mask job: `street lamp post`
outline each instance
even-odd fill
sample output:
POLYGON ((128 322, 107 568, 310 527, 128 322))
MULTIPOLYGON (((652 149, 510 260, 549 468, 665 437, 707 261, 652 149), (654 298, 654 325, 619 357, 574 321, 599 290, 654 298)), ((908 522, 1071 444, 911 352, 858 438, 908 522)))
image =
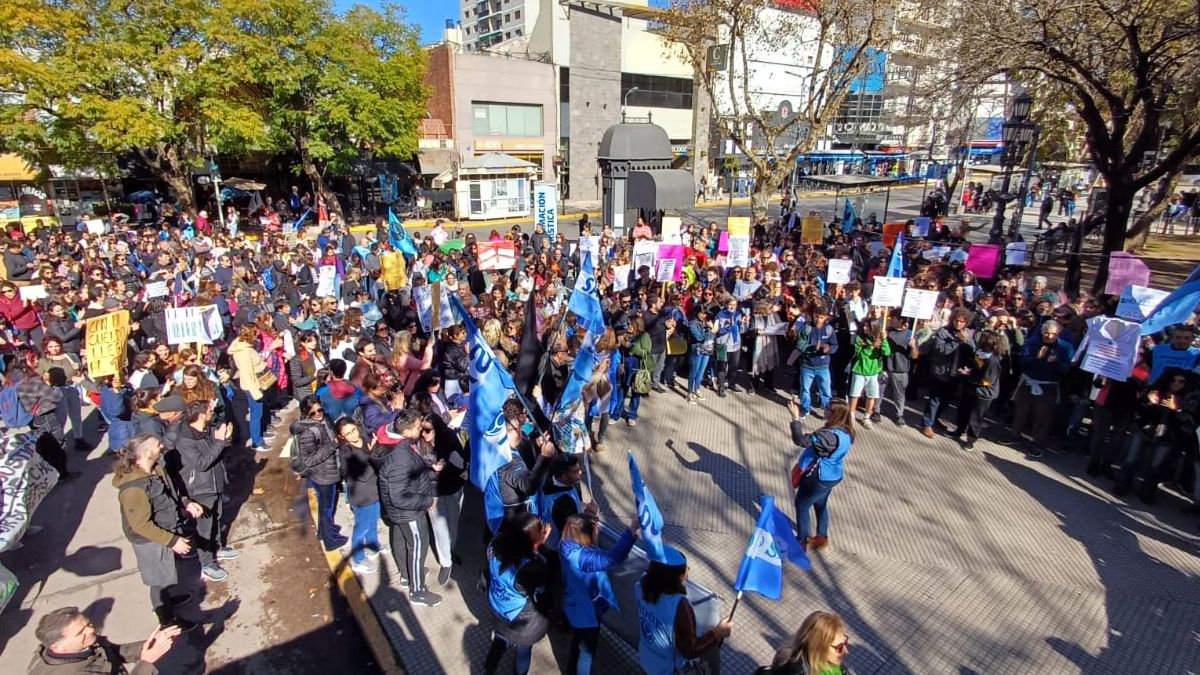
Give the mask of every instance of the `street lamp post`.
POLYGON ((1026 171, 1022 181, 1021 189, 1017 196, 1017 201, 1009 231, 1010 239, 1015 238, 1015 234, 1019 232, 1032 175, 1036 166, 1039 141, 1041 129, 1039 125, 1027 123, 1022 130, 1023 138, 1026 133, 1031 134, 1029 159, 1026 171))
POLYGON ((988 240, 990 244, 998 244, 1002 238, 1004 233, 1005 210, 1007 202, 1012 198, 1009 194, 1013 167, 1020 158, 1019 143, 1022 128, 1029 115, 1032 104, 1032 97, 1023 92, 1013 99, 1011 115, 1003 125, 1003 137, 1005 148, 1002 158, 1004 166, 1004 178, 988 240))
POLYGON ((628 106, 628 99, 629 95, 639 90, 639 88, 635 86, 630 89, 625 93, 623 98, 622 115, 622 123, 625 123, 627 104, 628 106))

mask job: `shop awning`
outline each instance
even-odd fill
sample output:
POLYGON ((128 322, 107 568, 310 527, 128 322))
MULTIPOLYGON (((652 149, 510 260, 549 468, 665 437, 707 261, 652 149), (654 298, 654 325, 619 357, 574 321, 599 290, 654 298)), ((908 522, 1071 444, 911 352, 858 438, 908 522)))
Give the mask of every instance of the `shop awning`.
POLYGON ((21 181, 23 182, 36 180, 38 174, 22 158, 14 154, 0 154, 0 181, 21 181))
POLYGON ((660 169, 654 170, 630 171, 627 183, 628 192, 627 201, 628 206, 666 210, 691 207, 695 205, 696 189, 694 178, 690 172, 677 169, 660 169))

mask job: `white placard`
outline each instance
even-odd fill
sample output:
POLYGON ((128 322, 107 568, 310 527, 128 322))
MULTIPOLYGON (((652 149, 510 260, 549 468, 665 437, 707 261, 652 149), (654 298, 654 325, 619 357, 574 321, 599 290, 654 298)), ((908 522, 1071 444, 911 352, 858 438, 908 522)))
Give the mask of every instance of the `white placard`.
POLYGON ((750 237, 747 235, 730 235, 728 238, 728 244, 729 248, 727 262, 727 267, 748 267, 750 264, 750 237))
POLYGON ((900 307, 903 301, 906 279, 901 277, 875 277, 873 287, 871 305, 886 307, 900 307))
POLYGON ((848 259, 832 259, 828 261, 827 279, 827 283, 832 284, 848 284, 851 280, 851 272, 853 261, 848 259))
MULTIPOLYGON (((0 488, 5 496, 4 508, 0 510, 0 550, 7 550, 17 544, 26 531, 39 504, 58 482, 59 474, 38 453, 36 449, 38 434, 28 433, 10 433, 0 437, 0 460, 5 471, 0 472, 0 488)), ((0 591, 0 610, 9 599, 0 591)))
POLYGON ((939 293, 936 291, 913 288, 905 292, 900 316, 925 320, 931 319, 936 308, 939 293))
POLYGON ((652 271, 655 269, 655 264, 659 243, 652 240, 639 240, 634 243, 633 254, 633 267, 635 271, 644 266, 648 268, 652 271))
POLYGON ((1006 245, 1005 254, 1005 264, 1011 266, 1024 266, 1028 265, 1027 256, 1027 246, 1026 242, 1013 242, 1006 245))
POLYGON ((613 279, 613 290, 616 292, 621 292, 627 289, 631 267, 630 265, 621 265, 612 267, 613 279))
POLYGON ((48 294, 44 285, 33 285, 18 287, 19 295, 22 300, 29 302, 47 298, 48 294))
POLYGON ((540 225, 553 242, 557 237, 558 232, 557 227, 558 222, 557 199, 557 186, 553 183, 538 182, 534 184, 534 211, 535 223, 540 225))
POLYGON ((209 335, 209 329, 205 313, 209 308, 216 314, 215 306, 166 308, 165 313, 168 344, 173 345, 201 343, 206 344, 211 344, 212 340, 209 335))
POLYGON ((155 282, 149 282, 145 285, 146 295, 147 298, 165 297, 169 292, 167 286, 167 282, 163 281, 159 281, 155 282))
POLYGON ((1139 327, 1136 323, 1114 318, 1096 317, 1089 321, 1086 341, 1085 354, 1080 365, 1082 370, 1118 381, 1125 381, 1131 374, 1137 359, 1141 339, 1139 327))
POLYGON ((88 219, 86 223, 87 232, 91 234, 104 234, 105 230, 105 224, 103 220, 99 219, 88 219))
POLYGON ((672 282, 674 277, 676 261, 674 258, 663 258, 657 262, 655 279, 659 282, 672 282))
POLYGON ((1116 316, 1127 320, 1139 322, 1143 321, 1170 292, 1132 284, 1126 286, 1120 297, 1116 312, 1116 316))
POLYGON ((683 243, 681 233, 682 222, 680 217, 666 216, 662 218, 662 225, 661 229, 662 235, 662 243, 682 245, 683 243))
POLYGON ((580 237, 578 244, 581 262, 584 253, 591 253, 593 264, 595 264, 598 260, 599 244, 600 236, 595 236, 580 237))
POLYGON ((932 219, 926 215, 915 218, 913 232, 913 237, 922 238, 928 237, 928 234, 932 219))
POLYGON ((316 292, 316 297, 332 297, 334 293, 335 284, 337 272, 336 266, 330 265, 324 265, 319 268, 318 284, 316 292))

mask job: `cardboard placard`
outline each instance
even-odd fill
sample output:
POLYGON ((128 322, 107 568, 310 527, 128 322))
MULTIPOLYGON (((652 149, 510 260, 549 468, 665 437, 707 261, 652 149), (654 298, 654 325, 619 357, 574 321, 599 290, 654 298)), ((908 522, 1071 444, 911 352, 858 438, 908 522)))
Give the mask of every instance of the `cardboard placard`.
POLYGON ((1112 252, 1109 261, 1109 275, 1105 289, 1105 294, 1114 295, 1122 293, 1127 286, 1132 285, 1146 287, 1150 281, 1150 269, 1142 260, 1123 251, 1112 252))
POLYGON ((994 277, 1000 253, 999 245, 983 244, 972 244, 965 262, 964 270, 972 272, 980 279, 990 279, 994 277))
POLYGON ((747 235, 729 235, 729 249, 728 254, 727 267, 747 267, 750 263, 750 237, 747 235))
POLYGON ((682 222, 680 217, 664 216, 662 219, 662 239, 663 243, 672 244, 683 244, 681 233, 682 222))
POLYGON ((1130 321, 1141 322, 1169 295, 1169 291, 1162 290, 1132 284, 1125 287, 1120 297, 1116 312, 1116 316, 1130 321))
POLYGON ((18 287, 19 296, 23 301, 32 302, 49 297, 44 285, 38 284, 18 287))
POLYGON ((824 241, 825 223, 819 216, 810 215, 803 217, 801 235, 802 243, 819 245, 824 241))
POLYGON ((731 216, 727 218, 727 231, 732 236, 741 235, 748 236, 750 233, 750 218, 742 216, 735 217, 731 216))
POLYGON ((514 267, 516 262, 516 256, 515 241, 499 241, 497 242, 479 242, 477 246, 479 265, 479 270, 495 270, 510 269, 514 267))
POLYGON ((145 286, 146 296, 148 299, 167 296, 169 293, 166 281, 159 281, 155 282, 148 282, 145 286))
POLYGON ((613 290, 616 292, 621 292, 627 289, 631 267, 630 265, 620 265, 612 267, 613 281, 613 290))
POLYGON ((336 266, 330 265, 322 265, 318 271, 318 283, 316 293, 316 297, 331 297, 335 295, 337 272, 336 266))
POLYGON ((669 281, 681 281, 683 264, 686 259, 686 247, 680 245, 662 244, 658 246, 657 260, 660 265, 656 270, 661 270, 661 260, 668 258, 674 259, 675 263, 673 267, 673 278, 669 281))
POLYGON ((935 291, 912 288, 905 291, 901 312, 902 317, 926 320, 931 319, 936 308, 939 293, 935 291))
POLYGON ((667 257, 658 260, 655 275, 655 281, 662 283, 671 282, 675 280, 676 268, 676 259, 667 257))
POLYGON ((130 314, 128 310, 119 311, 88 319, 86 325, 86 352, 88 373, 93 379, 109 375, 115 375, 122 370, 125 360, 129 332, 130 314))

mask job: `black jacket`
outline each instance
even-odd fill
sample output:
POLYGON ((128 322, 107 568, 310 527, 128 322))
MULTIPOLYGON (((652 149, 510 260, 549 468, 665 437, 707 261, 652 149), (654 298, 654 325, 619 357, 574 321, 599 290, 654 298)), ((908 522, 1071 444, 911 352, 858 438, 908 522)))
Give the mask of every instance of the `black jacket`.
POLYGON ((439 368, 443 382, 457 379, 465 392, 469 375, 469 359, 464 346, 450 342, 443 342, 441 356, 439 360, 439 368))
POLYGON ((221 494, 228 482, 227 473, 222 458, 222 454, 229 442, 214 439, 212 431, 197 431, 189 425, 181 425, 176 438, 176 445, 181 465, 180 471, 181 483, 184 487, 188 496, 221 494))
POLYGON ((320 485, 335 485, 341 480, 337 445, 328 426, 322 421, 301 419, 292 424, 289 428, 294 440, 293 452, 297 453, 305 469, 307 478, 320 485))
POLYGON ((46 322, 45 331, 47 335, 57 337, 63 342, 63 353, 79 354, 81 349, 83 329, 75 327, 75 320, 69 316, 49 317, 46 322))
POLYGON ((359 507, 366 506, 379 501, 378 479, 374 468, 370 462, 369 446, 366 442, 366 432, 360 427, 360 435, 364 440, 364 448, 356 448, 344 442, 339 442, 339 452, 346 480, 349 501, 352 506, 359 507))
POLYGON ((306 359, 301 356, 299 350, 296 355, 288 361, 289 382, 292 390, 292 397, 301 402, 306 396, 312 395, 315 391, 313 384, 316 380, 316 365, 312 355, 308 353, 306 359))
POLYGON ((369 456, 377 474, 379 498, 383 515, 392 524, 411 521, 422 515, 433 505, 436 494, 435 473, 424 458, 416 453, 408 439, 393 444, 377 443, 369 456))
POLYGON ((526 511, 526 500, 535 494, 545 481, 549 472, 550 462, 539 454, 532 469, 527 468, 525 461, 515 452, 513 459, 498 470, 499 490, 505 511, 505 520, 509 520, 526 511))

